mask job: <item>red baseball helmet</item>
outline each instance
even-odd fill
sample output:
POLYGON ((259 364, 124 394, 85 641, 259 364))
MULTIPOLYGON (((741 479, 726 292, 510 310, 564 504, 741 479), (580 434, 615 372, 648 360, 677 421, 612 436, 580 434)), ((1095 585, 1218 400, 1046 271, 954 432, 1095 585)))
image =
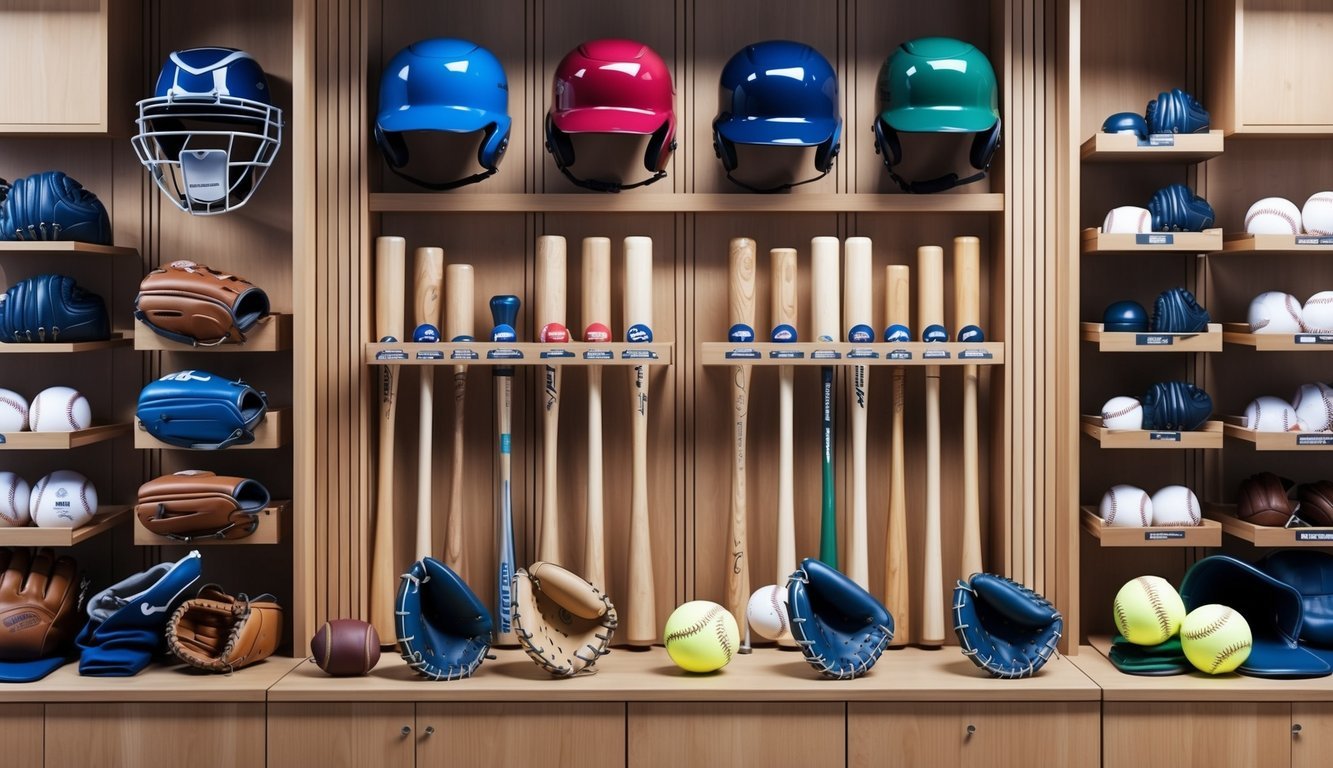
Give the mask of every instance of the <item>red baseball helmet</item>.
POLYGON ((675 147, 674 89, 668 67, 657 53, 643 43, 618 39, 605 39, 585 42, 565 56, 558 66, 554 77, 552 102, 546 121, 547 146, 561 170, 577 184, 604 189, 627 188, 653 182, 665 176, 664 170, 675 147), (568 133, 614 133, 652 135, 644 159, 645 168, 656 175, 646 181, 623 185, 576 179, 567 168, 574 163, 574 151, 568 133))

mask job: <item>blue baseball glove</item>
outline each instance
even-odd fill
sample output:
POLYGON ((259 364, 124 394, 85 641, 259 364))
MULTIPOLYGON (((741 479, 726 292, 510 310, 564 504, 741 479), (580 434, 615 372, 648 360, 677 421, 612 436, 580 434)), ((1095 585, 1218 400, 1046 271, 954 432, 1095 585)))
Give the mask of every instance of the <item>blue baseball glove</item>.
POLYGON ((808 663, 826 677, 837 679, 851 679, 865 674, 876 662, 893 637, 894 623, 888 610, 868 592, 851 579, 830 566, 814 558, 806 558, 788 581, 788 609, 793 635, 808 663))
POLYGON ((1175 133, 1193 133, 1208 132, 1210 125, 1210 113, 1191 95, 1178 87, 1170 91, 1160 93, 1157 99, 1149 101, 1146 108, 1146 121, 1150 132, 1154 134, 1175 133))
POLYGON ((1191 431, 1205 423, 1214 411, 1211 398, 1204 390, 1190 383, 1181 381, 1157 382, 1141 399, 1143 414, 1142 428, 1146 430, 1191 431))
POLYGON ((489 655, 492 618, 480 599, 456 573, 439 561, 429 557, 415 563, 401 578, 396 600, 395 625, 402 657, 418 674, 433 680, 452 680, 470 677, 489 655))
POLYGON ((1212 206, 1203 198, 1197 195, 1186 185, 1177 183, 1166 186, 1154 193, 1147 206, 1152 216, 1152 227, 1154 232, 1200 232, 1213 226, 1216 218, 1212 206))
POLYGON ((1149 329, 1154 332, 1165 333, 1189 333, 1206 331, 1211 318, 1207 310, 1197 303, 1195 295, 1180 286, 1163 291, 1156 299, 1149 329))
POLYGON ((1000 576, 982 573, 973 575, 970 582, 959 581, 954 593, 954 629, 965 656, 994 677, 1008 679, 1030 677, 1040 669, 1055 650, 1063 629, 1062 616, 1049 601, 1025 586, 1000 576))
POLYGON ((96 195, 86 189, 77 181, 58 171, 49 171, 18 179, 7 187, 0 179, 0 240, 21 241, 75 241, 111 245, 111 227, 105 208, 96 195))
POLYGON ((0 296, 0 343, 81 342, 110 339, 110 325, 107 310, 102 298, 79 287, 73 277, 49 274, 21 280, 0 296))
POLYGON ((157 439, 177 447, 199 449, 221 449, 236 444, 247 444, 254 441, 254 430, 264 419, 267 409, 266 395, 240 380, 234 381, 205 371, 187 370, 167 375, 143 388, 139 397, 137 414, 141 427, 157 439))

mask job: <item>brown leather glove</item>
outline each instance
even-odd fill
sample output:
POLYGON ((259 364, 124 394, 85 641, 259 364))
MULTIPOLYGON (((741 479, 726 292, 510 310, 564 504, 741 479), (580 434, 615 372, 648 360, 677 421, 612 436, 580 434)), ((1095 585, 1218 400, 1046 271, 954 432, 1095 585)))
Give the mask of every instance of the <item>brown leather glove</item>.
POLYGON ((257 528, 259 514, 270 502, 269 491, 257 481, 238 477, 220 476, 208 471, 186 471, 157 478, 140 487, 135 512, 143 527, 152 533, 185 542, 203 539, 236 539, 248 536, 257 528))
POLYGON ((514 623, 520 645, 533 661, 555 677, 566 677, 594 672, 593 666, 600 657, 606 654, 618 623, 615 609, 609 598, 596 587, 573 572, 553 563, 535 562, 526 570, 520 569, 515 578, 514 623))
POLYGON ((75 560, 67 556, 55 557, 52 548, 42 548, 31 557, 27 548, 0 548, 0 659, 8 661, 29 661, 59 655, 78 630, 82 586, 75 560))
POLYGON ((211 346, 227 342, 242 343, 245 339, 245 333, 271 311, 266 293, 243 278, 221 273, 190 261, 181 260, 151 272, 143 279, 135 305, 135 317, 156 333, 175 342, 198 346, 211 346))
POLYGON ((1323 480, 1305 484, 1298 487, 1299 513, 1301 519, 1313 526, 1322 527, 1333 527, 1333 481, 1323 480))
POLYGON ((1293 523, 1295 516, 1295 510, 1288 496, 1287 486, 1282 479, 1270 472, 1264 472, 1252 476, 1241 482, 1238 491, 1237 516, 1239 519, 1256 525, 1274 527, 1285 527, 1293 523))
POLYGON ((175 611, 167 625, 166 635, 170 651, 189 665, 209 671, 227 673, 264 659, 275 652, 282 636, 283 610, 272 595, 265 594, 252 601, 243 594, 238 597, 229 596, 216 585, 207 585, 201 589, 196 598, 185 602, 175 611))

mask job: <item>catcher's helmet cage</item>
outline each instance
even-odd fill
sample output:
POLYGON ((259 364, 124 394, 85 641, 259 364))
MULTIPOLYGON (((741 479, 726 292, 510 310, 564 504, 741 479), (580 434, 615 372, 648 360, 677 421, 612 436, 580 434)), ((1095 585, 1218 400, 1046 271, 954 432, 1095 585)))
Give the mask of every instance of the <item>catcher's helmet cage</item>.
POLYGON ((267 79, 261 67, 250 54, 233 48, 207 47, 172 52, 158 79, 154 96, 138 102, 137 134, 131 140, 137 154, 159 188, 181 210, 202 216, 222 213, 242 207, 258 187, 281 147, 282 109, 272 105, 267 79))
POLYGON ((670 71, 663 59, 649 47, 636 41, 617 39, 604 39, 585 42, 565 56, 557 67, 553 82, 553 99, 545 122, 546 146, 562 173, 578 186, 599 191, 617 191, 651 184, 666 176, 665 169, 676 146, 675 137, 674 89, 670 71), (642 181, 626 184, 602 180, 578 178, 570 169, 576 159, 569 133, 609 133, 650 135, 643 163, 652 176, 642 181))
POLYGON ((752 44, 738 52, 726 63, 720 78, 719 112, 713 122, 714 148, 730 180, 755 192, 781 191, 797 185, 817 181, 830 171, 839 152, 842 128, 836 72, 828 60, 812 47, 798 42, 778 40, 752 44), (816 177, 767 189, 755 189, 731 176, 738 164, 735 144, 818 147, 815 159, 816 177))
POLYGON ((416 42, 398 52, 385 68, 381 81, 379 109, 374 131, 375 140, 391 170, 401 177, 420 186, 437 191, 451 189, 480 181, 494 174, 508 145, 512 121, 508 111, 508 83, 503 67, 497 57, 487 49, 466 40, 439 38, 416 42), (417 131, 433 131, 463 134, 484 131, 477 155, 478 164, 486 171, 465 178, 440 182, 419 179, 402 171, 410 159, 404 134, 417 131))

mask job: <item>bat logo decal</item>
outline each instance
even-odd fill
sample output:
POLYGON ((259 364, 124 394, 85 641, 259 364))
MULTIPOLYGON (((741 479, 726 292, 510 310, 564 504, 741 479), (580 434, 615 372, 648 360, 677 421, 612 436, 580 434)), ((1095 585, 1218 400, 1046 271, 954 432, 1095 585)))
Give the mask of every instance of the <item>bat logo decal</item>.
POLYGON ((651 329, 645 324, 635 324, 629 328, 626 334, 626 340, 631 343, 651 343, 653 340, 653 334, 651 329))
POLYGON ((727 338, 730 343, 747 343, 755 341, 755 332, 749 325, 741 323, 734 325, 729 329, 727 338))

